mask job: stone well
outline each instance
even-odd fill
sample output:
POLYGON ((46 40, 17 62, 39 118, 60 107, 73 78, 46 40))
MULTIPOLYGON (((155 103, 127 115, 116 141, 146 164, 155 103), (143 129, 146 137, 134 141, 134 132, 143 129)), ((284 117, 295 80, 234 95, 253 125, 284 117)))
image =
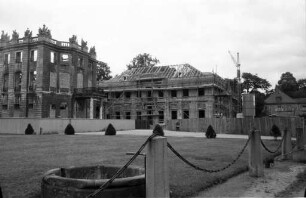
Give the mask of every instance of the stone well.
MULTIPOLYGON (((122 166, 90 166, 88 167, 81 167, 59 168, 48 171, 43 177, 41 186, 42 194, 42 198, 84 198, 97 189, 111 178, 122 166)), ((119 178, 115 179, 113 183, 98 196, 100 197, 145 197, 145 177, 143 168, 133 167, 128 167, 127 169, 119 178)))

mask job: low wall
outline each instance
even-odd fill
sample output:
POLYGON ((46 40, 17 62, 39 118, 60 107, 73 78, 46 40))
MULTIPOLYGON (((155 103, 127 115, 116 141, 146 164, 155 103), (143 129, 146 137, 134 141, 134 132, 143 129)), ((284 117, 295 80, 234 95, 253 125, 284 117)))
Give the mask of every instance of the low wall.
POLYGON ((272 118, 268 117, 266 118, 216 118, 189 119, 171 120, 167 121, 166 129, 176 131, 198 132, 202 132, 206 131, 207 127, 211 124, 216 133, 235 134, 246 134, 250 131, 253 126, 257 129, 260 130, 262 135, 270 135, 270 131, 273 125, 274 124, 280 128, 280 130, 284 130, 284 128, 290 129, 295 137, 295 132, 296 128, 304 128, 303 118, 290 118, 278 117, 272 118))
POLYGON ((74 128, 76 132, 92 132, 101 131, 107 127, 110 122, 114 126, 116 130, 131 130, 135 129, 135 120, 110 120, 88 119, 48 119, 18 118, 0 118, 0 134, 24 134, 26 128, 29 123, 31 124, 36 134, 39 134, 41 129, 43 134, 50 133, 56 133, 63 134, 66 127, 70 122, 74 128))

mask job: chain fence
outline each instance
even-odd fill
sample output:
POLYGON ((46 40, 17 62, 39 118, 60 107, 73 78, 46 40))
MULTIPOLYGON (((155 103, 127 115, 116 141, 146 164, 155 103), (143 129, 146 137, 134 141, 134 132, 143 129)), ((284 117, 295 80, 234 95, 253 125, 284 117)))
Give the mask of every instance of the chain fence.
POLYGON ((283 143, 285 138, 283 136, 282 139, 277 148, 273 151, 268 148, 264 143, 262 139, 261 140, 261 144, 266 151, 273 154, 277 152, 278 152, 281 147, 283 143))
POLYGON ((147 139, 141 146, 138 150, 132 157, 122 168, 117 171, 115 175, 105 183, 101 186, 95 191, 86 197, 88 198, 92 198, 100 195, 113 181, 125 171, 128 167, 136 158, 142 151, 151 139, 155 137, 161 135, 157 133, 152 132, 154 133, 149 137, 147 139))
MULTIPOLYGON (((125 171, 128 167, 137 157, 142 151, 149 142, 153 138, 157 136, 164 136, 164 133, 154 129, 152 135, 148 137, 138 150, 126 164, 120 169, 116 172, 117 173, 105 183, 92 193, 85 198, 92 198, 100 195, 108 186, 112 184, 113 181, 125 171)), ((168 142, 167 143, 167 147, 181 160, 188 165, 197 170, 202 171, 208 173, 217 173, 225 170, 235 164, 244 152, 246 150, 247 146, 251 139, 250 136, 256 131, 251 131, 246 142, 241 150, 238 154, 235 159, 225 166, 221 168, 217 169, 208 169, 200 167, 194 164, 182 156, 179 152, 174 149, 172 145, 168 142)), ((261 144, 264 148, 267 151, 271 153, 275 153, 279 150, 281 146, 284 141, 284 137, 283 136, 282 140, 278 146, 274 151, 270 150, 264 143, 261 139, 261 144)), ((304 147, 297 150, 293 150, 290 152, 282 155, 282 156, 291 154, 291 153, 306 149, 305 148, 305 145, 304 147)))
POLYGON ((202 171, 208 173, 215 173, 223 171, 235 164, 241 156, 245 150, 251 138, 250 139, 250 135, 255 131, 252 131, 249 135, 248 139, 242 149, 238 154, 236 158, 231 162, 227 165, 219 169, 209 170, 211 169, 202 168, 192 163, 181 155, 178 151, 176 151, 170 143, 167 143, 168 148, 180 159, 188 165, 197 170, 202 171))

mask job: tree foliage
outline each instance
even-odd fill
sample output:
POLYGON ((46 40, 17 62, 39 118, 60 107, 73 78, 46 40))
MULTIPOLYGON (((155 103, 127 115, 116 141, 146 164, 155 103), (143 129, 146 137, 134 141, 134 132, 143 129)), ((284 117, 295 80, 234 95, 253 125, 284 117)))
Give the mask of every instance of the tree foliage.
POLYGON ((297 81, 299 89, 305 90, 306 92, 306 78, 301 78, 303 79, 300 79, 297 81))
POLYGON ((97 76, 97 81, 104 80, 108 80, 112 78, 113 77, 109 74, 111 73, 110 68, 107 63, 103 62, 99 62, 97 65, 97 73, 96 78, 97 76))
POLYGON ((282 74, 280 80, 278 81, 278 85, 279 89, 285 93, 290 95, 290 93, 297 91, 298 91, 299 87, 298 83, 297 83, 296 79, 293 75, 293 74, 289 72, 286 72, 282 74))
POLYGON ((256 90, 261 89, 265 90, 267 92, 271 86, 271 84, 265 79, 258 77, 257 74, 254 75, 250 73, 243 73, 242 75, 243 81, 242 86, 242 90, 246 90, 247 93, 249 93, 256 90))
POLYGON ((151 55, 147 53, 142 53, 144 54, 139 54, 135 57, 133 59, 127 66, 128 70, 133 69, 131 68, 148 67, 152 67, 156 65, 156 64, 160 62, 157 58, 152 58, 152 56, 151 55))

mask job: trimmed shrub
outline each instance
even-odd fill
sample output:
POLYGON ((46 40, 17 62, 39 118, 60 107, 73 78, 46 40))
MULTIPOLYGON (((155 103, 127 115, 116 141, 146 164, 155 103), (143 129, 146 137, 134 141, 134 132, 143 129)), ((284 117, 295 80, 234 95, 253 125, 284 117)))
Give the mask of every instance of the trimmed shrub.
POLYGON ((26 135, 30 135, 34 134, 34 130, 30 123, 29 123, 26 129, 25 128, 25 133, 26 135))
POLYGON ((153 130, 153 134, 156 134, 160 136, 164 136, 164 132, 162 128, 158 123, 153 130))
POLYGON ((210 138, 208 139, 212 138, 216 138, 216 134, 212 126, 210 125, 209 125, 206 131, 206 134, 205 134, 207 138, 210 138))
POLYGON ((271 136, 273 136, 276 141, 277 139, 277 137, 281 136, 281 133, 279 128, 275 125, 273 125, 270 132, 271 136))
POLYGON ((66 126, 65 130, 65 134, 68 135, 74 135, 75 133, 75 131, 72 125, 70 123, 66 126))
POLYGON ((105 135, 116 135, 116 131, 112 124, 110 123, 106 129, 105 131, 105 135))

